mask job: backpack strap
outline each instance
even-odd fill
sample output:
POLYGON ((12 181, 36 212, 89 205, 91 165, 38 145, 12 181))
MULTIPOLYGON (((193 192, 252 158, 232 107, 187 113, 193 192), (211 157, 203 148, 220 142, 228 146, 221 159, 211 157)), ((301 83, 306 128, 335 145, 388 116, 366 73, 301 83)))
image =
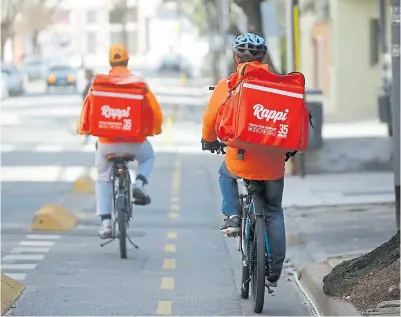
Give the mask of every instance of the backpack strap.
MULTIPOLYGON (((238 83, 234 88, 234 90, 246 79, 245 72, 246 68, 248 64, 245 64, 241 71, 241 77, 242 77, 238 83)), ((237 160, 244 160, 245 150, 243 149, 238 149, 237 152, 237 160)))

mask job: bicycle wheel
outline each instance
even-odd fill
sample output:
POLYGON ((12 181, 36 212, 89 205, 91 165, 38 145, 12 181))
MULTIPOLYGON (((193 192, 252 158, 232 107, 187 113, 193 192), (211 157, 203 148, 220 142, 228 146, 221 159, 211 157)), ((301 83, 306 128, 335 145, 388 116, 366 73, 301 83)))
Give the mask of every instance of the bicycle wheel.
POLYGON ((242 259, 241 264, 242 268, 241 289, 241 298, 246 299, 249 297, 249 256, 250 252, 249 247, 249 241, 247 241, 246 236, 246 229, 247 214, 245 209, 241 209, 243 210, 242 215, 241 229, 240 240, 240 244, 242 259))
POLYGON ((127 258, 126 234, 126 211, 125 209, 126 207, 124 187, 124 179, 122 175, 121 175, 119 179, 119 187, 117 195, 117 205, 116 203, 117 211, 117 218, 118 228, 119 240, 120 258, 124 258, 123 259, 127 258))
POLYGON ((261 313, 263 309, 264 304, 265 286, 265 249, 266 251, 265 242, 265 221, 263 216, 256 216, 255 223, 255 227, 253 243, 252 254, 253 262, 251 283, 252 285, 253 311, 256 313, 261 313))

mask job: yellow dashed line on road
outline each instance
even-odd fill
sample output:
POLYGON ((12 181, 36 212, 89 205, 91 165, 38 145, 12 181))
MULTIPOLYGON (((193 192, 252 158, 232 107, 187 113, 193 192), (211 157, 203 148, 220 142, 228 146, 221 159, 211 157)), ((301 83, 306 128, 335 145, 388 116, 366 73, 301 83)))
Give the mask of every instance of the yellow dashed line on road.
POLYGON ((170 213, 169 216, 169 218, 174 219, 178 218, 179 216, 179 214, 177 213, 170 213))
POLYGON ((176 232, 168 232, 167 235, 167 239, 177 239, 177 235, 178 236, 176 232))
POLYGON ((175 269, 176 267, 176 260, 174 259, 165 259, 163 260, 163 264, 162 268, 165 269, 175 269))
POLYGON ((157 314, 160 315, 171 315, 172 313, 172 302, 170 301, 158 301, 157 314))
POLYGON ((169 290, 173 290, 175 286, 175 282, 174 278, 170 277, 163 277, 161 280, 161 284, 160 289, 169 290))
POLYGON ((170 210, 175 211, 176 211, 180 210, 180 206, 177 204, 173 204, 170 206, 170 210))
POLYGON ((175 244, 167 244, 164 246, 164 250, 165 252, 169 252, 173 253, 176 252, 176 248, 175 244))
POLYGON ((173 196, 171 198, 171 202, 174 203, 179 203, 180 199, 179 197, 173 196))

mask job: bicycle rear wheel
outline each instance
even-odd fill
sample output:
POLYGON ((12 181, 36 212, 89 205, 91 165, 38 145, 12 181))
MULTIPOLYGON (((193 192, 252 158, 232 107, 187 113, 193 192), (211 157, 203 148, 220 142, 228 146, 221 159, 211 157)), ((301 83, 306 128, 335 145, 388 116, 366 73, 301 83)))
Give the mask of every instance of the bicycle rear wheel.
POLYGON ((261 313, 263 309, 264 304, 265 288, 265 253, 266 249, 265 244, 265 221, 263 216, 256 216, 255 223, 255 228, 253 240, 252 254, 253 262, 251 283, 252 287, 253 311, 256 313, 261 313))
POLYGON ((242 268, 241 289, 241 298, 248 299, 249 295, 249 279, 250 275, 249 268, 249 256, 250 252, 249 243, 246 238, 246 229, 247 214, 242 201, 241 205, 242 215, 241 227, 240 242, 240 247, 242 258, 241 264, 242 268))

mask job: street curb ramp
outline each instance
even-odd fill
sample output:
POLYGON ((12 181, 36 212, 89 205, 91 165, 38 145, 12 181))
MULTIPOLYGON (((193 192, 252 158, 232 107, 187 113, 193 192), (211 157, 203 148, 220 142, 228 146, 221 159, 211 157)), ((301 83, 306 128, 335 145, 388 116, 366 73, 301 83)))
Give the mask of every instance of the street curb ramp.
POLYGON ((352 304, 345 300, 326 295, 323 291, 323 278, 333 270, 326 260, 325 262, 317 263, 310 265, 300 271, 300 275, 299 279, 302 285, 322 316, 362 316, 359 312, 352 304))
POLYGON ((6 313, 19 297, 21 295, 25 288, 23 285, 6 275, 6 274, 2 273, 1 276, 1 315, 4 315, 6 313))

